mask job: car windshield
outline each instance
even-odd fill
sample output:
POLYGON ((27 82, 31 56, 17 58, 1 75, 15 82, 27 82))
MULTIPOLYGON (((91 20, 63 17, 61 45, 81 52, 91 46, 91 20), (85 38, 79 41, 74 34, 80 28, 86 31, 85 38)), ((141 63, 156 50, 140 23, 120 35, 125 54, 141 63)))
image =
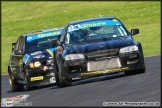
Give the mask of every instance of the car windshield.
POLYGON ((45 49, 50 48, 52 48, 52 41, 54 40, 58 40, 62 33, 62 31, 58 32, 57 34, 53 34, 57 32, 50 33, 52 32, 41 34, 37 34, 32 36, 28 36, 27 39, 27 47, 26 48, 27 52, 32 52, 45 49))
POLYGON ((104 39, 120 37, 128 36, 129 34, 125 29, 121 23, 117 20, 115 19, 111 19, 113 20, 102 20, 87 22, 74 25, 70 25, 67 30, 66 33, 67 33, 65 39, 65 43, 66 45, 71 44, 82 43, 90 41, 102 40, 104 39))

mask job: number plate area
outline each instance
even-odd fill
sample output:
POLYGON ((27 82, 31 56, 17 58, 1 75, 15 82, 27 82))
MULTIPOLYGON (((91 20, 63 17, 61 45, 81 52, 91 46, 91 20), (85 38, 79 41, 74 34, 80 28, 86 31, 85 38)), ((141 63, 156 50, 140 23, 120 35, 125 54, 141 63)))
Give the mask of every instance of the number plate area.
POLYGON ((43 80, 44 79, 43 76, 38 76, 40 77, 33 77, 32 76, 31 81, 43 80))
POLYGON ((88 61, 87 66, 87 71, 92 71, 103 70, 115 68, 121 67, 121 64, 119 58, 118 57, 116 58, 112 58, 99 60, 93 61, 88 61))

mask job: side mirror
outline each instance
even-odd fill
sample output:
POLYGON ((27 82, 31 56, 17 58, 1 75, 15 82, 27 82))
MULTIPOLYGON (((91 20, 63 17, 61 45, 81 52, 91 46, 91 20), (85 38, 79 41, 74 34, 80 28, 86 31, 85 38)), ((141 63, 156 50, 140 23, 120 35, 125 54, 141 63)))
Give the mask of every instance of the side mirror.
POLYGON ((17 55, 22 55, 22 50, 18 49, 20 50, 14 50, 14 54, 17 55))
POLYGON ((12 43, 12 53, 15 47, 16 43, 12 43))
POLYGON ((132 36, 138 34, 139 33, 139 29, 135 28, 137 29, 131 29, 131 34, 132 36))
POLYGON ((61 44, 59 40, 53 40, 52 43, 53 48, 54 47, 61 46, 61 44))

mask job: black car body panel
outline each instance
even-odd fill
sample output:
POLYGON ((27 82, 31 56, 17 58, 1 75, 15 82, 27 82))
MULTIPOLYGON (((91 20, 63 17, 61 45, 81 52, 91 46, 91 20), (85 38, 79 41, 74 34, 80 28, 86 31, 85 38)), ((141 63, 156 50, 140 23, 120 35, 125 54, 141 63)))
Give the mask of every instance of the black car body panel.
POLYGON ((77 77, 88 77, 100 75, 111 74, 121 72, 130 72, 128 71, 143 69, 145 72, 145 66, 142 48, 142 46, 140 42, 136 42, 132 37, 134 35, 139 33, 139 29, 132 29, 130 34, 120 20, 114 17, 102 17, 100 18, 94 18, 82 20, 80 20, 68 23, 64 30, 59 42, 56 42, 57 49, 61 48, 63 49, 62 51, 58 50, 55 50, 54 53, 57 56, 54 60, 58 61, 54 64, 57 69, 59 70, 56 71, 63 73, 63 75, 65 75, 67 79, 69 79, 77 77), (60 71, 58 67, 63 65, 64 70, 60 71))

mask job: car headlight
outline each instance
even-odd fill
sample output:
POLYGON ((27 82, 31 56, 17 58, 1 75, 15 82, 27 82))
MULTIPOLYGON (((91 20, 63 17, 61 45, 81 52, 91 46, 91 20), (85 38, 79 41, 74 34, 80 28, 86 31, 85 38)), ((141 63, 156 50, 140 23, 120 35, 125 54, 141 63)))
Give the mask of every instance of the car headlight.
POLYGON ((65 56, 65 60, 75 60, 79 59, 80 60, 84 60, 85 58, 86 57, 82 54, 69 54, 65 56))
POLYGON ((134 51, 138 51, 138 46, 134 45, 133 46, 129 46, 121 48, 119 52, 120 53, 125 53, 134 51))
POLYGON ((38 61, 34 62, 34 67, 38 67, 42 64, 38 61))

